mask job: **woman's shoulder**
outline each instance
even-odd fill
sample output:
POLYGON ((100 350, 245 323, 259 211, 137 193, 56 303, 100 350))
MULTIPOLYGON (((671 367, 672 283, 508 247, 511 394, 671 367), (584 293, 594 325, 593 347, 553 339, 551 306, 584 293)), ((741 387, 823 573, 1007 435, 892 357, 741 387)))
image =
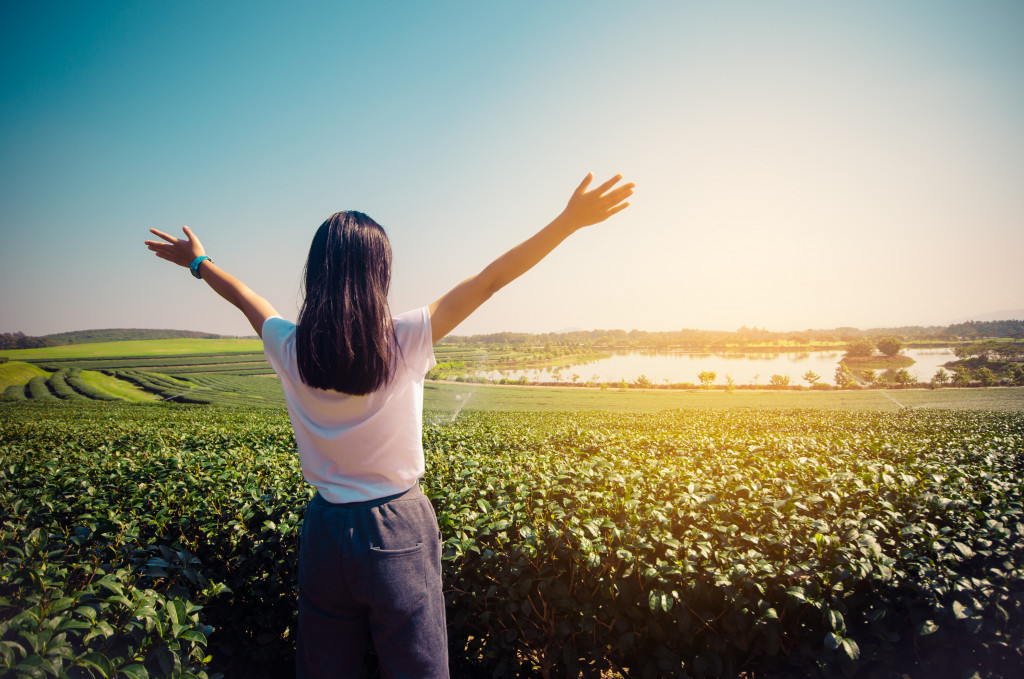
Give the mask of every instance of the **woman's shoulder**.
POLYGON ((261 331, 261 336, 265 345, 269 343, 279 343, 295 332, 296 326, 293 322, 287 320, 279 316, 272 316, 264 320, 261 331))
POLYGON ((417 308, 407 311, 392 318, 393 325, 397 328, 400 325, 408 327, 418 327, 429 324, 429 310, 427 306, 417 308))
POLYGON ((394 317, 393 322, 395 336, 404 360, 418 372, 421 368, 423 372, 428 368, 422 368, 433 357, 429 309, 425 306, 420 308, 411 310, 394 317))

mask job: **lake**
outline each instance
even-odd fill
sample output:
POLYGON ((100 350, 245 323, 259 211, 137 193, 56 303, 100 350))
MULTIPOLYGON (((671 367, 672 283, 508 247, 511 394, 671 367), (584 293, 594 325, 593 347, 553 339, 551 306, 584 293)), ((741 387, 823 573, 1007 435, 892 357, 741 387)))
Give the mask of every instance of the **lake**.
MULTIPOLYGON (((821 377, 821 382, 833 383, 834 372, 844 351, 829 351, 774 353, 705 353, 628 351, 615 353, 610 357, 548 369, 486 371, 478 373, 492 380, 526 378, 531 382, 553 382, 557 373, 561 382, 572 382, 573 374, 579 375, 578 382, 634 382, 639 375, 645 375, 655 384, 690 382, 699 385, 698 372, 712 371, 718 374, 714 383, 724 385, 729 375, 737 385, 767 385, 772 375, 777 374, 790 377, 790 384, 806 384, 801 376, 811 369, 821 377)), ((951 348, 937 349, 907 349, 901 353, 916 361, 906 369, 919 381, 928 381, 943 364, 956 359, 951 348)))

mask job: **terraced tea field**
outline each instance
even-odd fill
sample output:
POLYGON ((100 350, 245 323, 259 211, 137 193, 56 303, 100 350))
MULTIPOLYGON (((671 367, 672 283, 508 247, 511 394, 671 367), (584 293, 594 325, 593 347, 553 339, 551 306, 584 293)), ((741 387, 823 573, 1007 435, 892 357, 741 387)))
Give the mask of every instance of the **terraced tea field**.
MULTIPOLYGON (((427 412, 424 439, 429 468, 422 485, 436 507, 444 541, 444 569, 454 676, 586 677, 1016 677, 1024 675, 1024 414, 925 410, 863 411, 728 409, 654 413, 533 413, 427 412)), ((303 507, 311 493, 300 477, 291 430, 283 409, 234 406, 102 403, 70 400, 0 406, 0 674, 15 677, 288 677, 294 645, 295 567, 303 507)))

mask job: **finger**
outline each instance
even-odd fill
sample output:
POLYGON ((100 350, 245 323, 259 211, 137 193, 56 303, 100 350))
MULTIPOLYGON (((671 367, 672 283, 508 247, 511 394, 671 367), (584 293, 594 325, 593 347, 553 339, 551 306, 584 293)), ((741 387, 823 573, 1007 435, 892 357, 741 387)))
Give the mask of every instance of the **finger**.
POLYGON ((193 234, 191 230, 187 225, 183 225, 182 230, 183 228, 183 231, 186 235, 189 241, 193 241, 193 234))
POLYGON ((618 174, 613 177, 598 187, 595 191, 598 195, 602 195, 609 189, 617 183, 622 179, 622 175, 618 174))
POLYGON ((604 196, 605 200, 613 204, 617 203, 632 195, 635 187, 632 183, 618 188, 604 196))
POLYGON ((589 186, 593 178, 593 173, 588 173, 578 187, 574 193, 574 195, 581 195, 586 192, 587 187, 589 186))
POLYGON ((631 204, 627 201, 615 206, 607 211, 606 215, 609 217, 623 210, 631 204))
POLYGON ((167 241, 172 244, 177 242, 178 239, 155 228, 151 228, 150 232, 167 241))

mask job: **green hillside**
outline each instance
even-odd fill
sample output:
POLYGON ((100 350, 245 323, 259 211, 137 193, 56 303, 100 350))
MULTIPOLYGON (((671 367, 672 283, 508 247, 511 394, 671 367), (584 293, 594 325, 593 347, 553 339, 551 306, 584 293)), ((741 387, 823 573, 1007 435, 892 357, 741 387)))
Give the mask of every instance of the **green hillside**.
POLYGON ((31 379, 38 376, 45 377, 49 377, 49 373, 31 364, 20 361, 12 361, 0 364, 0 393, 9 386, 26 383, 31 379))
POLYGON ((0 354, 14 360, 28 361, 36 363, 54 359, 64 359, 106 357, 114 358, 144 356, 154 356, 257 352, 262 353, 262 341, 258 339, 241 339, 237 338, 219 339, 180 338, 174 339, 99 342, 94 343, 66 345, 32 349, 3 350, 0 354))
POLYGON ((62 345, 106 342, 193 338, 198 339, 220 339, 228 337, 222 335, 192 331, 164 329, 130 329, 119 328, 115 329, 100 329, 76 331, 50 334, 45 337, 55 343, 62 345))

